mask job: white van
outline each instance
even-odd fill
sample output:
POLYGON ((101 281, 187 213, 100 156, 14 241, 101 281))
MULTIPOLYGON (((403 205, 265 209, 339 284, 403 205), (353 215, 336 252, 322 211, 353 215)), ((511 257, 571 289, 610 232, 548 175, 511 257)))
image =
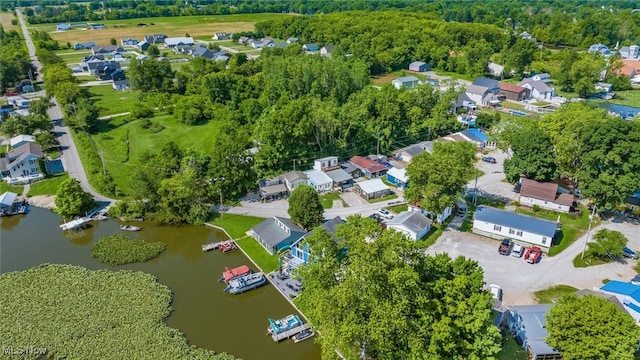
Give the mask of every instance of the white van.
POLYGON ((494 284, 490 284, 492 285, 489 285, 489 289, 494 299, 498 301, 502 301, 503 294, 502 289, 499 285, 494 284))
POLYGON ((514 244, 511 254, 512 256, 517 257, 522 257, 522 256, 526 250, 525 247, 520 244, 514 244))

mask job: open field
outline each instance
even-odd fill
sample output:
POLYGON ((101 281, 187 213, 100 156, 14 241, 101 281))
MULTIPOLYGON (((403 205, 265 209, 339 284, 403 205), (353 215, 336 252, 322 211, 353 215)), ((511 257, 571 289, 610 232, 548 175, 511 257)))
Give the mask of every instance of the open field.
MULTIPOLYGON (((156 152, 168 142, 173 141, 183 149, 191 148, 207 153, 211 151, 212 141, 222 123, 214 120, 202 125, 192 126, 187 126, 180 123, 171 115, 162 115, 151 118, 152 122, 162 125, 164 129, 155 133, 142 128, 140 120, 128 122, 128 117, 118 117, 101 121, 99 130, 92 137, 99 151, 104 152, 104 159, 106 167, 113 177, 116 184, 126 192, 129 186, 128 182, 131 174, 136 167, 144 166, 140 161, 140 157, 145 151, 156 152)), ((126 109, 121 106, 117 108, 120 113, 126 109)), ((120 96, 127 93, 117 92, 120 96)), ((105 88, 116 93, 110 87, 105 88)))
POLYGON ((5 31, 14 30, 20 32, 19 27, 18 25, 13 25, 11 24, 11 20, 16 18, 13 13, 9 12, 0 12, 0 23, 3 27, 5 31))
POLYGON ((87 89, 91 95, 91 99, 95 101, 95 105, 99 108, 99 116, 103 116, 117 114, 131 111, 133 105, 138 96, 139 92, 134 90, 121 91, 117 91, 112 88, 111 84, 96 86, 92 86, 87 89))
POLYGON ((620 91, 615 91, 616 95, 612 100, 604 101, 613 104, 622 105, 627 106, 636 107, 640 106, 640 89, 632 89, 634 90, 620 91))
POLYGON ((107 25, 107 29, 101 30, 89 30, 75 29, 67 31, 56 32, 56 24, 43 24, 31 25, 30 28, 50 32, 52 38, 62 43, 84 41, 95 41, 100 45, 108 45, 111 38, 119 39, 132 36, 140 41, 144 35, 163 33, 171 37, 182 37, 187 33, 193 37, 211 37, 214 32, 230 32, 253 31, 256 22, 274 19, 293 15, 266 13, 264 14, 246 14, 224 15, 144 18, 115 20, 99 21, 107 25), (138 26, 138 24, 146 24, 146 26, 138 26))
MULTIPOLYGON (((72 49, 64 49, 55 51, 56 55, 57 55, 66 63, 70 65, 76 65, 80 63, 84 57, 92 54, 91 51, 85 51, 83 50, 79 51, 75 51, 72 49)), ((63 45, 65 44, 60 44, 63 45)))

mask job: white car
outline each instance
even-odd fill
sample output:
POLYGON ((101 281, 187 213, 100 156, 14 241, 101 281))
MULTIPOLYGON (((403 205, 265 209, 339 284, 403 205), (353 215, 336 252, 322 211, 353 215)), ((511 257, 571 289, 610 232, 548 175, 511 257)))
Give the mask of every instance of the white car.
POLYGON ((503 294, 502 289, 499 285, 494 284, 490 284, 489 287, 489 289, 494 299, 498 301, 502 301, 503 294))
POLYGON ((522 256, 526 250, 521 244, 515 244, 512 250, 511 255, 515 257, 522 257, 522 256))
POLYGON ((386 209, 382 208, 377 211, 377 214, 384 218, 389 219, 393 218, 393 215, 386 209))

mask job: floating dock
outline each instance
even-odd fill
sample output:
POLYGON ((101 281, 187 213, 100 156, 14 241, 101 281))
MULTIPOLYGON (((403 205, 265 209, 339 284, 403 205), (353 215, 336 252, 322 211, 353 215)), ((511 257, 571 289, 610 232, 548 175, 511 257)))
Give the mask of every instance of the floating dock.
POLYGON ((279 342, 286 339, 290 338, 305 330, 307 330, 311 328, 309 324, 304 324, 300 326, 299 326, 278 334, 272 334, 272 338, 275 342, 279 342))
POLYGON ((88 218, 80 218, 63 224, 59 226, 63 231, 76 229, 84 227, 86 223, 90 221, 90 219, 88 218))

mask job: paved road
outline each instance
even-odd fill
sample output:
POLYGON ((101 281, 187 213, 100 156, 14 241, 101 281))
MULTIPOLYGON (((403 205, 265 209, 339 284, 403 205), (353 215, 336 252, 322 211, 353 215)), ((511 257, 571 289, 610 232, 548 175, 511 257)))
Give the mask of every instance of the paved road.
MULTIPOLYGON (((92 195, 97 201, 110 202, 114 200, 101 195, 94 190, 90 185, 87 178, 76 147, 70 133, 70 129, 62 124, 63 115, 60 107, 55 98, 51 98, 53 105, 48 111, 49 116, 54 123, 54 131, 61 146, 62 152, 62 159, 65 168, 70 176, 79 180, 84 190, 92 195)), ((31 60, 38 73, 38 81, 42 81, 41 73, 42 67, 35 54, 35 47, 28 32, 24 18, 21 9, 16 9, 17 14, 22 28, 31 60)), ((44 97, 44 90, 42 94, 44 97)))

